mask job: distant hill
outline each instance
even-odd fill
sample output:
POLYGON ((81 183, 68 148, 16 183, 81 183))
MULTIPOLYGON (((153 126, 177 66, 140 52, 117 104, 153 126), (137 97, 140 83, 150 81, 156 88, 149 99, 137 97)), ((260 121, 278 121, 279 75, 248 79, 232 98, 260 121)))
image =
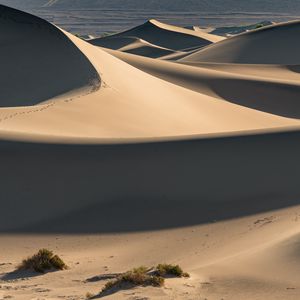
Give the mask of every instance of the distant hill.
POLYGON ((300 1, 288 0, 283 1, 281 0, 228 0, 149 0, 145 1, 137 0, 66 0, 50 0, 46 5, 53 7, 62 7, 85 8, 107 8, 134 9, 169 10, 185 10, 192 11, 196 10, 207 11, 222 11, 226 10, 233 11, 262 11, 266 12, 270 11, 289 12, 297 10, 300 11, 300 1))
POLYGON ((0 0, 0 4, 6 5, 11 7, 28 9, 33 8, 39 8, 45 5, 50 1, 48 0, 0 0))
POLYGON ((229 36, 239 34, 248 31, 260 28, 271 25, 275 24, 274 23, 270 21, 262 21, 257 23, 249 25, 233 26, 219 27, 211 31, 209 31, 210 33, 222 36, 229 36))
POLYGON ((187 11, 209 11, 221 13, 222 12, 263 12, 267 13, 270 12, 295 13, 300 12, 300 1, 290 0, 239 0, 149 0, 145 1, 141 0, 25 0, 0 0, 0 3, 17 7, 25 7, 29 8, 36 7, 40 7, 44 6, 54 8, 64 8, 84 9, 88 8, 119 9, 129 9, 162 10, 187 11))

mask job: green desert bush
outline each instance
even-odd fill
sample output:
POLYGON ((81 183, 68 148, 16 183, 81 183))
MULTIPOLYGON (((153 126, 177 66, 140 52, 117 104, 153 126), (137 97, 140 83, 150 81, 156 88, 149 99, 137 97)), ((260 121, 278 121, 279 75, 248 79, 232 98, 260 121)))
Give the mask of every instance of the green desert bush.
POLYGON ((67 268, 66 264, 64 262, 60 257, 56 255, 51 251, 47 249, 40 249, 37 253, 32 256, 25 259, 22 262, 18 267, 18 270, 33 270, 40 273, 45 273, 46 271, 55 270, 63 270, 67 268))
POLYGON ((183 271, 181 267, 179 265, 163 264, 159 264, 156 268, 155 273, 159 275, 160 276, 164 277, 170 275, 168 276, 183 277, 189 277, 189 274, 183 271))

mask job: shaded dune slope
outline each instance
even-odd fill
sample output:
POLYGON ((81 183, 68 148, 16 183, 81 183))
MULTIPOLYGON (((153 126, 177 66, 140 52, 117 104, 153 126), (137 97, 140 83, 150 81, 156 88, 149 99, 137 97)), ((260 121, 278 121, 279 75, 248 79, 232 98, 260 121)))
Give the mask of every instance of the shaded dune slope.
POLYGON ((206 46, 216 41, 222 40, 222 38, 211 35, 204 33, 199 33, 192 30, 182 28, 161 23, 155 20, 149 20, 149 21, 141 25, 127 31, 103 38, 100 38, 89 41, 92 44, 109 48, 113 48, 115 43, 116 39, 132 37, 138 38, 146 41, 154 45, 165 48, 170 49, 177 51, 185 51, 189 49, 198 48, 206 46))
POLYGON ((191 64, 191 66, 161 61, 154 61, 148 58, 138 57, 115 51, 109 52, 126 62, 141 70, 172 83, 206 95, 228 101, 239 105, 285 117, 300 119, 300 105, 299 101, 300 87, 300 76, 296 71, 298 66, 271 66, 245 65, 211 64, 191 64))
POLYGON ((95 45, 98 46, 115 50, 117 50, 121 48, 129 45, 136 42, 140 41, 140 39, 139 38, 127 36, 123 37, 116 37, 116 38, 112 36, 113 37, 106 37, 89 40, 90 43, 95 45))
POLYGON ((49 99, 72 91, 78 89, 87 88, 96 82, 100 82, 100 78, 92 65, 84 55, 59 29, 47 22, 37 17, 0 5, 0 64, 1 68, 0 79, 0 106, 24 106, 36 104, 49 99))
POLYGON ((294 21, 292 22, 284 23, 271 26, 245 33, 228 39, 200 50, 197 52, 183 58, 182 62, 207 62, 230 63, 253 64, 280 64, 291 65, 300 64, 300 59, 299 55, 300 47, 300 43, 298 37, 300 33, 300 21, 294 21))
POLYGON ((157 58, 163 56, 169 55, 178 52, 151 44, 141 39, 134 37, 112 37, 110 38, 102 38, 96 39, 91 41, 92 44, 106 48, 134 54, 142 56, 145 56, 153 58, 157 58))
POLYGON ((237 137, 125 145, 61 145, 30 143, 1 142, 1 175, 2 187, 0 191, 1 199, 10 199, 0 211, 0 231, 63 232, 110 232, 151 230, 208 223, 289 206, 297 204, 300 194, 298 186, 300 167, 298 157, 300 149, 299 132, 291 132, 237 137))
POLYGON ((142 56, 154 58, 159 58, 163 56, 169 55, 178 52, 176 52, 172 50, 156 46, 146 42, 142 40, 140 40, 133 43, 131 44, 126 46, 119 49, 119 51, 125 52, 142 56))

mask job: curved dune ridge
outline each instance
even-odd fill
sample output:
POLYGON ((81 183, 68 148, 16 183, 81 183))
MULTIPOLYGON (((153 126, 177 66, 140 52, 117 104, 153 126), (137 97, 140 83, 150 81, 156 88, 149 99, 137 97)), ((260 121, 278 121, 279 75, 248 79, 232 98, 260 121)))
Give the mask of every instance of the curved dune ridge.
MULTIPOLYGON (((162 23, 152 19, 141 25, 129 30, 103 38, 99 38, 89 41, 90 43, 107 48, 117 50, 123 50, 119 49, 128 41, 128 46, 131 39, 136 39, 143 40, 151 44, 155 51, 157 47, 174 52, 181 51, 185 52, 194 49, 199 49, 212 43, 220 41, 225 38, 218 36, 198 31, 183 28, 162 23)), ((149 52, 145 53, 140 51, 130 53, 153 57, 149 52)), ((164 56, 168 54, 166 51, 162 51, 160 56, 164 56)), ((158 57, 158 53, 156 50, 155 57, 158 57)))
POLYGON ((300 33, 300 21, 293 21, 269 26, 239 35, 233 37, 211 46, 201 49, 197 52, 183 58, 181 62, 205 62, 230 63, 253 64, 275 64, 296 65, 300 63, 299 53, 300 47, 300 43, 297 37, 300 33))
MULTIPOLYGON (((141 56, 133 55, 134 59, 138 59, 138 64, 117 58, 122 52, 111 53, 108 49, 96 47, 63 31, 44 21, 40 22, 49 30, 39 38, 33 38, 29 48, 34 50, 25 52, 28 56, 24 63, 37 62, 29 65, 31 69, 25 68, 20 69, 16 63, 6 73, 15 77, 14 68, 18 68, 17 74, 26 78, 12 81, 8 84, 10 76, 4 76, 4 86, 11 86, 16 81, 27 85, 22 89, 9 89, 23 100, 22 106, 43 101, 48 102, 38 107, 22 107, 0 110, 1 135, 15 138, 60 141, 81 141, 110 140, 117 141, 138 139, 147 140, 170 138, 184 138, 194 135, 216 135, 237 133, 243 131, 285 129, 299 126, 297 93, 299 88, 295 68, 281 70, 277 67, 278 78, 272 78, 272 70, 266 71, 262 76, 244 73, 244 66, 239 69, 240 74, 233 74, 229 66, 219 70, 212 67, 185 66, 181 63, 157 61, 146 58, 144 63, 141 56), (88 91, 77 93, 77 88, 88 86, 88 91), (41 56, 34 51, 41 52, 40 45, 47 47, 41 56), (59 39, 54 53, 54 43, 50 38, 59 39), (64 101, 52 101, 62 99, 62 94, 67 91, 71 92, 64 96, 64 101), (97 83, 101 76, 101 89, 97 83), (37 99, 36 92, 44 96, 37 99), (63 85, 66 91, 57 90, 63 85), (258 98, 255 89, 259 90, 258 98)), ((41 20, 27 14, 3 7, 3 12, 7 11, 8 16, 13 13, 17 22, 9 22, 6 26, 11 26, 14 30, 7 28, 6 32, 22 32, 27 28, 30 36, 42 32, 32 24, 34 20, 41 20), (28 26, 17 26, 25 17, 32 21, 28 26)), ((165 31, 179 39, 165 38, 160 40, 187 46, 186 41, 200 40, 197 36, 184 34, 171 26, 165 31)), ((133 30, 157 38, 155 31, 167 26, 153 21, 133 30)), ((125 37, 125 44, 119 46, 130 50, 130 45, 125 37)), ((10 56, 18 61, 19 53, 11 52, 10 56)), ((30 44, 23 43, 16 48, 16 52, 30 44)), ((134 38, 134 43, 144 43, 140 39, 134 38)), ((14 106, 14 97, 11 98, 10 106, 14 106)), ((9 95, 4 94, 7 101, 9 95)), ((221 41, 215 45, 225 43, 221 41)))
POLYGON ((1 5, 0 8, 0 34, 1 38, 0 61, 1 68, 0 77, 1 86, 0 95, 0 106, 4 107, 9 106, 24 106, 36 104, 57 96, 76 90, 86 88, 100 81, 99 77, 93 66, 84 55, 58 28, 39 18, 1 5))
MULTIPOLYGON (((165 300, 178 299, 228 299, 236 300, 279 299, 300 300, 299 270, 300 170, 300 64, 297 53, 298 22, 281 24, 219 41, 200 32, 171 26, 152 20, 127 32, 94 41, 90 43, 36 17, 0 5, 0 183, 0 282, 4 296, 22 300, 31 300, 40 292, 47 299, 69 298, 82 300, 87 292, 98 293, 107 281, 99 281, 99 273, 119 273, 142 265, 151 266, 160 263, 179 263, 192 277, 166 280, 166 288, 143 287, 133 290, 134 296, 165 300), (21 259, 46 246, 62 255, 68 266, 68 270, 30 277, 14 270, 21 259)), ((114 291, 106 299, 128 299, 132 294, 114 291)))
POLYGON ((157 58, 166 56, 172 54, 181 53, 181 52, 157 46, 139 38, 133 37, 113 37, 108 38, 103 38, 95 39, 90 41, 93 45, 100 46, 106 48, 134 54, 153 58, 157 58))
POLYGON ((186 63, 176 64, 172 62, 162 61, 154 61, 151 59, 127 54, 111 50, 110 53, 137 68, 157 77, 172 83, 186 88, 215 98, 258 110, 285 117, 299 119, 300 117, 300 104, 298 100, 300 91, 300 76, 298 72, 298 66, 272 65, 256 65, 200 63, 186 63))

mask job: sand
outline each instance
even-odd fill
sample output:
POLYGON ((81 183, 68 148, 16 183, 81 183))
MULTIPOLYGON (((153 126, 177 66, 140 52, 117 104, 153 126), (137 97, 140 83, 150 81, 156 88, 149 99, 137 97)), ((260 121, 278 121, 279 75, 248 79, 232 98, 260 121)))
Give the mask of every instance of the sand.
POLYGON ((143 24, 127 31, 101 38, 97 38, 89 41, 93 45, 104 47, 106 48, 153 58, 162 58, 172 54, 177 56, 183 54, 187 55, 189 51, 198 50, 208 45, 224 40, 224 37, 210 34, 200 30, 195 31, 195 30, 188 29, 166 24, 153 19, 152 19, 143 24))
POLYGON ((211 47, 207 47, 182 59, 182 61, 191 62, 204 62, 227 63, 258 64, 274 64, 295 65, 299 64, 299 42, 295 38, 300 32, 300 21, 292 21, 284 23, 267 26, 250 32, 235 36, 235 37, 225 40, 217 45, 211 45, 211 47))
POLYGON ((296 54, 297 42, 297 22, 277 25, 218 41, 200 31, 179 28, 152 20, 129 32, 100 40, 98 45, 84 41, 44 20, 0 5, 1 41, 0 54, 2 69, 0 76, 0 163, 1 167, 0 212, 0 299, 84 299, 87 292, 98 294, 106 282, 96 277, 101 275, 122 272, 141 265, 152 266, 163 262, 179 264, 192 276, 187 279, 168 279, 163 288, 146 287, 115 291, 104 299, 207 299, 211 300, 300 299, 299 268, 299 222, 300 130, 298 97, 300 85, 296 54), (22 259, 44 247, 52 249, 64 259, 70 269, 41 275, 14 271, 22 259), (282 30, 287 34, 286 44, 279 50, 269 47, 270 59, 264 59, 268 46, 281 42, 282 30), (249 51, 248 47, 261 48, 261 52, 249 51), (257 42, 261 34, 266 43, 257 42))

